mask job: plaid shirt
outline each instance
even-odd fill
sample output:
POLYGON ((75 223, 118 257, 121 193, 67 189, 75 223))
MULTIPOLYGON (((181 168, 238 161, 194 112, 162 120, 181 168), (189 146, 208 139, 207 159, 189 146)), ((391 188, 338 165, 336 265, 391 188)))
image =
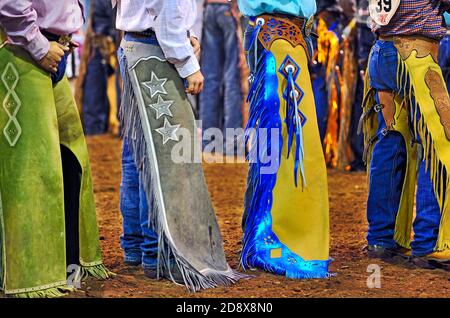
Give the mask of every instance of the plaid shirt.
POLYGON ((447 33, 447 29, 444 22, 443 13, 450 8, 450 0, 402 0, 398 9, 391 21, 387 26, 380 26, 377 30, 377 34, 385 36, 402 35, 419 35, 437 40, 441 40, 447 33))

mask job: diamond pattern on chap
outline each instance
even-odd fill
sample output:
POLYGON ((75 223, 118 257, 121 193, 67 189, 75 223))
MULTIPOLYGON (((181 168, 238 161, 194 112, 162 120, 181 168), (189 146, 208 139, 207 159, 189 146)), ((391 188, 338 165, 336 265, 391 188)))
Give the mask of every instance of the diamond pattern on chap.
POLYGON ((15 146, 19 140, 22 133, 22 129, 16 117, 21 107, 22 103, 19 97, 16 92, 16 90, 19 80, 19 74, 16 68, 13 63, 8 63, 5 69, 2 74, 1 79, 2 82, 6 88, 6 94, 2 102, 3 108, 8 116, 9 120, 3 130, 3 134, 11 147, 15 146))

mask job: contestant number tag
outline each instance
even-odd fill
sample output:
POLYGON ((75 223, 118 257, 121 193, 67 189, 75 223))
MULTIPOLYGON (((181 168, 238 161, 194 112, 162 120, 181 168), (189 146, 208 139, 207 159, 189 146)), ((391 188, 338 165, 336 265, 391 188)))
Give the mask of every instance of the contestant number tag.
POLYGON ((369 0, 369 10, 371 18, 375 21, 376 24, 384 26, 389 24, 392 18, 395 14, 402 0, 369 0))

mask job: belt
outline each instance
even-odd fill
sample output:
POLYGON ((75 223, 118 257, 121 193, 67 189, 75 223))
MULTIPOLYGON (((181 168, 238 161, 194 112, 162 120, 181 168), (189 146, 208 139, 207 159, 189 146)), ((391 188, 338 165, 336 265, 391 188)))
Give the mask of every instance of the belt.
POLYGON ((155 32, 151 29, 146 30, 141 32, 125 32, 125 35, 130 35, 134 37, 141 38, 145 38, 152 37, 156 36, 155 32))
POLYGON ((72 36, 71 34, 67 35, 59 35, 43 30, 41 30, 42 35, 44 35, 49 41, 56 42, 64 46, 68 46, 71 40, 72 40, 72 36))
POLYGON ((403 36, 379 36, 379 40, 393 42, 403 59, 407 59, 411 54, 413 50, 417 51, 417 57, 420 58, 425 57, 430 54, 436 62, 438 61, 439 45, 439 41, 429 38, 421 36, 407 35, 403 36))

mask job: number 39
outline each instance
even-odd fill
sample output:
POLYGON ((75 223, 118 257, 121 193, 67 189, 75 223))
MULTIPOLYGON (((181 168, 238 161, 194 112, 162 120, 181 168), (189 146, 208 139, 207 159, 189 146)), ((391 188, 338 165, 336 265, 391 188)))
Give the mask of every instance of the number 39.
POLYGON ((391 0, 378 0, 377 5, 377 12, 379 13, 383 11, 386 12, 390 12, 392 8, 392 5, 391 0))

